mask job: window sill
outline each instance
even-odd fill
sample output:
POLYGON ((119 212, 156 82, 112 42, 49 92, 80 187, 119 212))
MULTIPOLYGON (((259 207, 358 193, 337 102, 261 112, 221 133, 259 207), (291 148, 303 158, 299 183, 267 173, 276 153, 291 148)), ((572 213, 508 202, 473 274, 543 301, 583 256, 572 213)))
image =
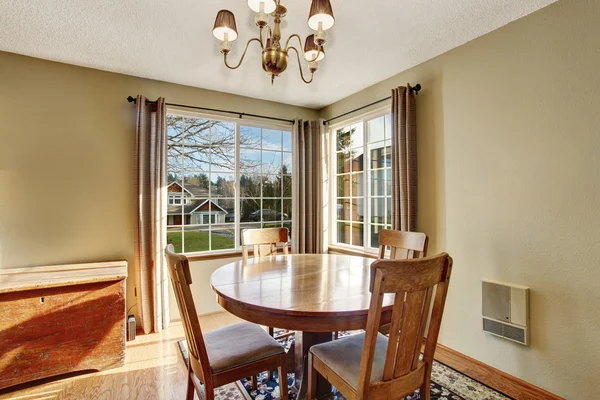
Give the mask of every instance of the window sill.
POLYGON ((376 259, 378 258, 377 249, 372 252, 367 251, 349 247, 337 245, 329 245, 328 249, 328 253, 337 253, 364 257, 376 259))
POLYGON ((220 259, 233 258, 238 257, 242 257, 242 250, 233 250, 226 252, 219 253, 197 254, 189 254, 181 253, 186 256, 190 262, 201 261, 220 259))
MULTIPOLYGON (((240 257, 240 259, 243 255, 241 250, 233 250, 217 253, 212 252, 207 254, 195 253, 187 254, 181 253, 186 256, 190 262, 201 261, 213 260, 218 259, 223 259, 240 257)), ((253 250, 250 248, 248 252, 249 256, 253 256, 253 250)), ((278 254, 283 252, 282 248, 278 248, 278 254)), ((289 249, 291 252, 291 247, 289 249)))

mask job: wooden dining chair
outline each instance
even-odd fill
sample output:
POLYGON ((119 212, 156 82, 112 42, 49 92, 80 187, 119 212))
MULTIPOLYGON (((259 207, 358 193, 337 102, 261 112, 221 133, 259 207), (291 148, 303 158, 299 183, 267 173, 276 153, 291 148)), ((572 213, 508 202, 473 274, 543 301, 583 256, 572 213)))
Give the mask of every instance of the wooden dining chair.
POLYGON ((386 247, 390 246, 390 259, 410 259, 427 257, 428 238, 426 234, 421 232, 410 232, 384 229, 379 232, 379 258, 384 260, 385 256, 386 247))
MULTIPOLYGON (((249 248, 253 247, 253 257, 264 257, 276 254, 278 251, 277 244, 282 243, 283 255, 289 255, 288 244, 289 232, 287 228, 281 228, 275 227, 273 228, 243 229, 242 233, 242 243, 243 261, 248 263, 249 257, 249 248)), ((267 327, 269 335, 277 339, 282 339, 295 333, 286 330, 280 335, 275 336, 275 327, 267 327)), ((269 371, 269 379, 272 379, 272 373, 269 371)))
POLYGON ((253 257, 262 257, 272 255, 278 252, 277 245, 282 242, 283 255, 289 254, 288 247, 288 228, 274 228, 244 229, 242 232, 242 245, 243 259, 246 263, 249 258, 249 248, 253 246, 253 257))
MULTIPOLYGON (((419 232, 412 232, 392 230, 388 230, 384 229, 379 232, 379 259, 385 259, 386 251, 386 247, 390 248, 389 259, 410 259, 427 257, 428 237, 425 233, 419 232)), ((380 332, 387 335, 390 329, 390 324, 385 324, 380 327, 380 332)))
POLYGON ((239 323, 203 334, 199 322, 190 287, 192 282, 188 259, 184 255, 174 254, 173 245, 168 245, 166 252, 170 276, 184 328, 188 351, 188 378, 186 400, 193 400, 195 391, 200 399, 215 400, 214 388, 251 376, 253 387, 256 387, 256 375, 264 371, 278 369, 281 398, 286 400, 288 391, 287 378, 287 360, 284 348, 259 326, 248 322, 239 323), (204 387, 204 397, 202 389, 201 383, 204 387))
POLYGON ((452 258, 445 253, 433 257, 409 260, 375 260, 371 267, 371 298, 366 327, 366 332, 310 347, 309 356, 309 384, 308 399, 315 399, 317 374, 321 374, 349 400, 364 399, 374 400, 383 399, 401 399, 420 388, 420 399, 429 400, 432 365, 445 303, 452 267, 452 258), (378 332, 384 294, 394 294, 390 338, 378 332), (419 356, 429 315, 434 288, 435 293, 422 361, 419 356))

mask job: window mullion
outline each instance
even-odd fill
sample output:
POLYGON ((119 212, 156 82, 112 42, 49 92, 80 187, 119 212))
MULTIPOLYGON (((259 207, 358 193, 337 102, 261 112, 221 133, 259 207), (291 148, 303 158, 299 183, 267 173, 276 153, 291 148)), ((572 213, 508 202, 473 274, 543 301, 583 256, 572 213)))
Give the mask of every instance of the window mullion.
MULTIPOLYGON (((328 131, 329 147, 330 150, 329 155, 330 159, 329 178, 330 196, 329 217, 330 221, 329 238, 328 243, 337 243, 337 195, 338 191, 337 182, 338 182, 337 175, 337 166, 336 139, 336 133, 332 133, 332 128, 327 127, 328 131)), ((292 167, 296 169, 296 166, 292 167)))
POLYGON ((240 178, 241 180, 240 166, 241 162, 240 161, 240 124, 236 122, 235 125, 235 150, 234 164, 235 182, 234 205, 234 229, 235 245, 236 249, 240 249, 241 247, 240 229, 241 225, 240 223, 241 217, 241 193, 240 178))
POLYGON ((210 136, 208 149, 209 161, 208 166, 209 170, 208 177, 209 181, 208 200, 208 207, 209 211, 208 220, 208 250, 211 251, 212 249, 212 226, 211 219, 210 215, 212 211, 212 175, 213 143, 213 129, 217 121, 212 121, 210 128, 210 136))
MULTIPOLYGON (((185 170, 184 171, 185 163, 185 147, 186 125, 186 120, 182 118, 182 126, 181 149, 181 188, 180 199, 182 199, 184 195, 185 186, 184 182, 185 170)), ((184 207, 182 204, 181 207, 181 252, 185 254, 185 233, 184 235, 185 227, 185 212, 184 207)))
POLYGON ((362 131, 363 135, 363 179, 363 214, 365 217, 363 223, 363 249, 365 250, 369 247, 368 240, 368 230, 370 221, 369 208, 368 185, 367 187, 369 171, 368 154, 367 131, 367 120, 362 120, 363 127, 362 131))

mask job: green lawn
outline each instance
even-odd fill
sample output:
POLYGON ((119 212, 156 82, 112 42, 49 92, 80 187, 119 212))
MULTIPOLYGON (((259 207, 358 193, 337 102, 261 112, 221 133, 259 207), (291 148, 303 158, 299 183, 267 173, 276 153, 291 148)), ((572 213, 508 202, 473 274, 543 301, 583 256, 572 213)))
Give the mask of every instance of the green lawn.
MULTIPOLYGON (((209 233, 205 232, 185 231, 185 252, 209 251, 209 233)), ((234 239, 215 234, 212 234, 212 250, 230 249, 234 249, 234 239)), ((175 248, 175 252, 180 253, 182 252, 182 236, 181 232, 167 232, 167 243, 173 244, 175 248)))

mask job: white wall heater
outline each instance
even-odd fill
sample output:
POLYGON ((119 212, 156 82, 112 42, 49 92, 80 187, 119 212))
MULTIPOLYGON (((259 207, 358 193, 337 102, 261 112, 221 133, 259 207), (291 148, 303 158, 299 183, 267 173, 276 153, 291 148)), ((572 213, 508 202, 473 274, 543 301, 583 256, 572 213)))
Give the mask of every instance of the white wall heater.
POLYGON ((529 288, 519 285, 507 284, 499 282, 483 280, 482 285, 482 305, 483 331, 524 345, 529 345, 529 288))

